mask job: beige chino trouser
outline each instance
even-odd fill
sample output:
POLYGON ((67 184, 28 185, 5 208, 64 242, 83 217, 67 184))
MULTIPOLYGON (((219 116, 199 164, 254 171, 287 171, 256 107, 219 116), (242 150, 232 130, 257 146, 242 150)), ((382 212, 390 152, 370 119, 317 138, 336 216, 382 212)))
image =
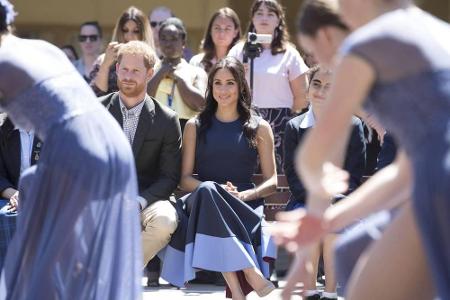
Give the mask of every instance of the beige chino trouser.
POLYGON ((144 268, 150 260, 162 249, 169 243, 171 236, 176 229, 178 224, 178 217, 175 209, 169 200, 160 200, 150 205, 143 210, 140 215, 141 217, 141 223, 142 231, 141 233, 144 268))

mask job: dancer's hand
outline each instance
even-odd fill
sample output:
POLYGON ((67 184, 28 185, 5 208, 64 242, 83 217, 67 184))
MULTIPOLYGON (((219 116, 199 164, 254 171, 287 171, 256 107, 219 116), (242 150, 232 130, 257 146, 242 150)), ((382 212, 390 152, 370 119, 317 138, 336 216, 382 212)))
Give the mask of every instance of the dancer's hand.
POLYGON ((295 252, 300 248, 311 244, 318 241, 328 233, 328 227, 324 219, 320 216, 313 214, 305 209, 298 209, 290 212, 281 212, 276 215, 277 222, 271 229, 272 234, 276 243, 280 245, 284 245, 287 250, 291 252, 295 252))
POLYGON ((292 294, 296 287, 297 283, 302 282, 304 283, 307 279, 311 277, 313 273, 313 265, 310 259, 311 255, 310 256, 310 251, 311 247, 297 251, 295 257, 294 261, 291 265, 289 272, 286 279, 286 284, 282 291, 281 296, 282 300, 287 300, 291 299, 292 294))
POLYGON ((323 213, 324 210, 329 206, 334 195, 345 193, 348 189, 349 185, 348 181, 350 176, 348 172, 336 166, 330 162, 325 162, 322 167, 320 172, 315 175, 309 176, 303 180, 304 185, 308 192, 308 209, 318 215, 323 213))
MULTIPOLYGON (((329 162, 328 162, 323 165, 323 173, 321 181, 321 185, 328 195, 333 196, 337 194, 345 193, 348 189, 349 185, 348 183, 349 177, 349 173, 342 169, 329 162)), ((311 193, 313 195, 315 194, 311 193)))

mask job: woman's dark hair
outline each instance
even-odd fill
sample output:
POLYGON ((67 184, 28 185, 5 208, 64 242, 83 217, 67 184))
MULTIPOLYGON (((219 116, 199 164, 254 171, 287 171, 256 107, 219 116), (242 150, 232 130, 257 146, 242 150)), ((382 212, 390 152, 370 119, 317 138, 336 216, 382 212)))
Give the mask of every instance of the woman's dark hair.
POLYGON ((16 15, 13 5, 8 1, 1 1, 0 4, 0 33, 8 30, 8 26, 13 22, 14 18, 16 15))
POLYGON ((72 45, 68 44, 67 45, 63 45, 60 49, 62 50, 66 49, 72 52, 73 56, 75 59, 76 60, 80 59, 79 58, 79 57, 75 49, 72 45))
POLYGON ((337 4, 336 6, 336 1, 326 0, 306 0, 302 5, 298 19, 298 31, 302 34, 309 36, 314 37, 319 29, 325 26, 331 26, 339 28, 345 31, 349 31, 348 27, 342 20, 339 14, 337 4))
POLYGON ((1 4, 0 6, 0 33, 7 30, 6 17, 6 10, 1 4))
POLYGON ((235 11, 228 7, 224 7, 215 12, 210 19, 209 23, 202 42, 201 49, 204 53, 204 56, 201 62, 206 72, 209 72, 212 66, 211 60, 216 56, 216 51, 211 32, 213 24, 217 17, 224 17, 228 18, 233 22, 234 26, 238 31, 236 36, 228 47, 228 51, 238 42, 241 37, 241 32, 240 21, 235 11))
POLYGON ((217 103, 213 96, 213 85, 216 73, 221 69, 227 69, 233 76, 238 86, 239 95, 238 96, 237 110, 239 115, 239 118, 243 125, 243 132, 249 143, 252 147, 256 147, 257 143, 256 138, 256 134, 258 123, 255 118, 251 106, 251 94, 246 80, 244 67, 240 61, 233 57, 225 57, 215 64, 210 71, 208 78, 208 82, 206 94, 206 105, 202 112, 201 111, 197 118, 198 134, 198 141, 202 141, 206 142, 206 132, 211 126, 212 120, 217 110, 217 103))
POLYGON ((181 19, 174 17, 172 17, 167 19, 161 24, 159 32, 160 35, 161 33, 165 27, 172 25, 176 27, 179 32, 181 37, 184 42, 186 42, 187 38, 187 32, 185 27, 181 19))
MULTIPOLYGON (((275 0, 256 0, 251 7, 251 11, 250 20, 245 38, 246 41, 248 38, 248 33, 256 31, 254 24, 251 20, 261 5, 265 5, 268 10, 276 14, 279 19, 279 25, 275 28, 273 38, 271 44, 271 52, 273 56, 279 53, 284 53, 286 50, 286 46, 289 42, 289 35, 286 24, 284 11, 281 5, 275 0)), ((248 43, 244 47, 245 49, 248 43)))
POLYGON ((115 27, 113 31, 112 41, 116 41, 120 43, 124 43, 124 36, 123 29, 126 23, 131 20, 136 23, 137 27, 139 28, 140 36, 140 41, 143 41, 150 45, 154 49, 154 44, 152 30, 151 30, 147 16, 139 9, 133 6, 131 6, 123 12, 117 21, 115 27))

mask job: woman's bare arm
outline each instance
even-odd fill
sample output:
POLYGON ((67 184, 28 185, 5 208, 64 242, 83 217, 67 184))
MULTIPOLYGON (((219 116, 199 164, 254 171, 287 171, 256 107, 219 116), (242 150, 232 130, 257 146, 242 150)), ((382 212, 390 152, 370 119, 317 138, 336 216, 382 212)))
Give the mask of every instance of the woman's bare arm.
POLYGON ((269 124, 262 119, 257 130, 257 148, 260 160, 261 169, 263 177, 263 182, 253 189, 240 192, 238 197, 245 201, 252 200, 267 196, 275 192, 277 184, 277 174, 275 165, 274 148, 274 140, 272 130, 269 124))
POLYGON ((193 118, 186 123, 183 135, 182 152, 182 158, 181 177, 180 186, 183 191, 191 192, 196 189, 201 182, 193 177, 195 162, 196 140, 197 136, 196 132, 197 130, 195 118, 193 118))
POLYGON ((304 73, 293 80, 289 82, 292 93, 294 98, 293 99, 292 113, 299 113, 300 111, 308 106, 308 103, 306 99, 307 84, 307 80, 306 73, 304 73))

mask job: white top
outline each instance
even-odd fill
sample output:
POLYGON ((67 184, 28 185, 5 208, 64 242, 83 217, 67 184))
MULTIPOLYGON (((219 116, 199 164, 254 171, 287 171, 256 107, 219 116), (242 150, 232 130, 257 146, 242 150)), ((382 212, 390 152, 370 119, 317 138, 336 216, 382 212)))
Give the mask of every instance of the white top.
MULTIPOLYGON (((189 62, 192 65, 204 69, 202 62, 203 59, 205 54, 203 52, 198 54, 194 56, 193 56, 189 62)), ((212 65, 213 65, 217 62, 215 57, 211 61, 212 65)))
MULTIPOLYGON (((293 104, 293 94, 290 87, 290 82, 307 71, 308 68, 301 57, 298 51, 290 44, 288 44, 284 53, 280 53, 276 55, 272 55, 270 49, 264 49, 259 57, 254 60, 253 102, 257 107, 264 108, 292 108, 293 104)), ((232 56, 238 58, 242 63, 243 59, 243 50, 244 42, 239 42, 229 51, 228 56, 232 56)), ((250 68, 248 68, 246 76, 249 86, 250 68)))
POLYGON ((190 59, 189 63, 194 66, 203 68, 201 62, 204 56, 204 52, 200 53, 196 55, 195 55, 190 59))

